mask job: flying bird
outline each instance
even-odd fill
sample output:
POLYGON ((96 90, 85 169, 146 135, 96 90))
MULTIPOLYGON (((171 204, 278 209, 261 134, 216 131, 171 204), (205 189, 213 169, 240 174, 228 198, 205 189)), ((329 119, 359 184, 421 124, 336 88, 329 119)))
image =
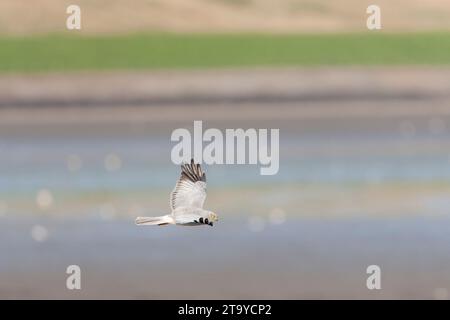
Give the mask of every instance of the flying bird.
POLYGON ((184 226, 193 226, 208 225, 213 226, 214 222, 218 221, 218 216, 213 212, 202 208, 206 198, 206 175, 202 170, 200 165, 195 163, 191 158, 191 163, 181 165, 181 175, 176 184, 174 189, 171 193, 170 198, 170 203, 171 213, 163 216, 155 217, 138 217, 135 221, 136 225, 156 225, 160 226, 172 224, 184 226))

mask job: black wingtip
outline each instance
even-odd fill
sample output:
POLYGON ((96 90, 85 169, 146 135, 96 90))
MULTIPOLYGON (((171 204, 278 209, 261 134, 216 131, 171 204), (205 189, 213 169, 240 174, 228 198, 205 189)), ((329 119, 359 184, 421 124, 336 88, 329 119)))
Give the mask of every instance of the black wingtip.
POLYGON ((182 178, 185 178, 189 180, 194 183, 198 181, 206 182, 206 176, 202 169, 201 168, 200 164, 195 163, 194 159, 192 158, 191 157, 191 161, 189 164, 187 163, 181 165, 182 175, 181 173, 182 178))

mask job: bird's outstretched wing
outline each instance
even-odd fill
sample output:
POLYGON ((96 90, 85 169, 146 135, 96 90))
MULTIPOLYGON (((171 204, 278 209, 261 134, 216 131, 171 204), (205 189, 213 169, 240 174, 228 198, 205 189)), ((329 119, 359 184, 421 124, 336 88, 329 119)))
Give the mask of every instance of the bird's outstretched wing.
POLYGON ((177 182, 175 187, 170 196, 170 207, 174 210, 179 207, 187 207, 202 208, 206 197, 206 176, 199 164, 195 164, 193 158, 190 164, 184 164, 180 167, 182 168, 181 176, 177 182))

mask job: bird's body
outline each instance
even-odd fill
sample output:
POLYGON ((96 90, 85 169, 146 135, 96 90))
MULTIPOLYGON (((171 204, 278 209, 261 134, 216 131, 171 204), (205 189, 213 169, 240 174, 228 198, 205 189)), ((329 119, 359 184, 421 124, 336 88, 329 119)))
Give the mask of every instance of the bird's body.
POLYGON ((135 221, 137 225, 159 225, 159 226, 172 224, 186 226, 191 226, 208 225, 213 226, 213 222, 218 221, 217 215, 211 211, 203 209, 203 205, 206 198, 206 176, 199 164, 195 164, 192 159, 190 164, 185 164, 181 166, 182 169, 181 176, 177 182, 175 187, 170 196, 170 205, 172 212, 167 215, 156 217, 138 217, 135 221))

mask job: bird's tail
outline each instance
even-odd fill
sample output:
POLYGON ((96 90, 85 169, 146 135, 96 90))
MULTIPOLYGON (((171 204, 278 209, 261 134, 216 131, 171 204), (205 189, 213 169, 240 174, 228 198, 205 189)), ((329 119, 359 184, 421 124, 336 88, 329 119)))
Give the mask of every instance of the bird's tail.
POLYGON ((137 217, 135 221, 136 225, 158 225, 160 226, 170 224, 175 224, 174 220, 171 216, 167 215, 163 216, 155 217, 137 217))

